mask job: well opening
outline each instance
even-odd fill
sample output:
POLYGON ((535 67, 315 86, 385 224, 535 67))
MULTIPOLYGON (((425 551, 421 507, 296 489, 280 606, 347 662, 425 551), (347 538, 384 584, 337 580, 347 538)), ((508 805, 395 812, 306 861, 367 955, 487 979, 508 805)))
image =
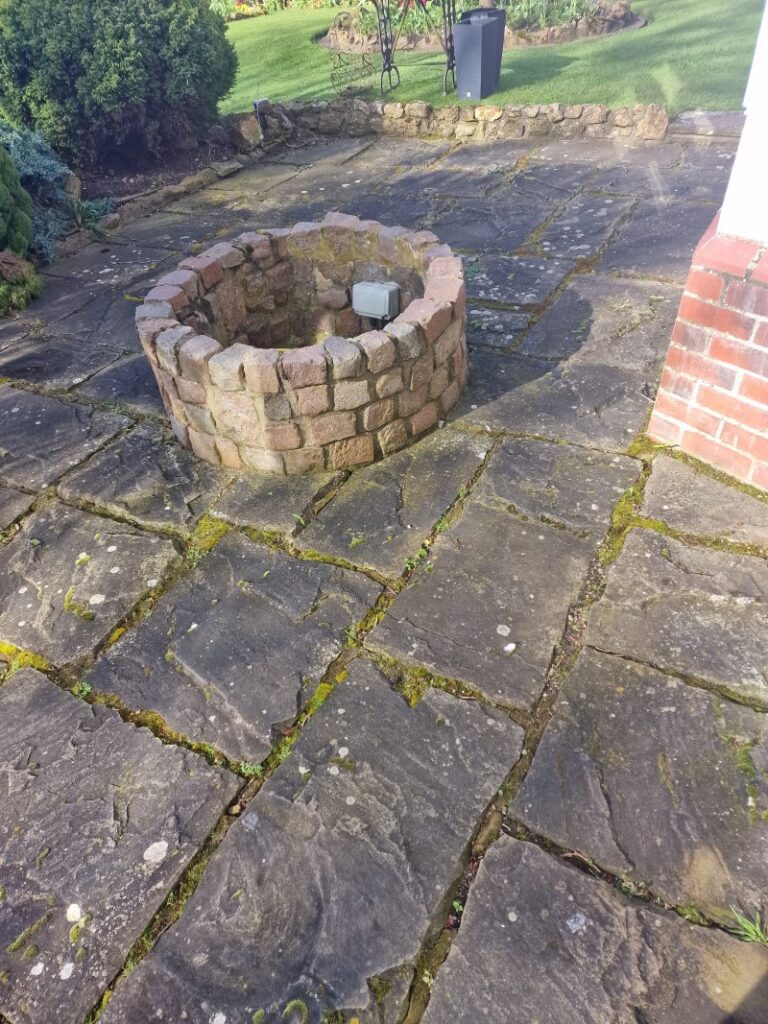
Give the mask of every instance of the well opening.
POLYGON ((178 269, 160 279, 137 312, 138 332, 178 439, 207 461, 233 468, 252 467, 266 472, 295 473, 365 464, 398 450, 433 427, 458 400, 466 380, 465 293, 462 262, 430 232, 413 232, 341 214, 329 214, 322 223, 300 223, 289 229, 250 232, 182 260, 178 269), (399 313, 389 322, 371 322, 352 309, 352 288, 358 282, 395 282, 399 287, 399 313))

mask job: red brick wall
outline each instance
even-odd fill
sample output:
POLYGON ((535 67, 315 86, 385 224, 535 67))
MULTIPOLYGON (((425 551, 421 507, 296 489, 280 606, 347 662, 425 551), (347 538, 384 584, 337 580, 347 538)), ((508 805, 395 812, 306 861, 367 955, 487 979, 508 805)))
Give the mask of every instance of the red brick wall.
POLYGON ((653 439, 672 444, 743 481, 768 490, 768 249, 749 241, 716 234, 717 217, 696 249, 683 295, 648 432, 653 439))

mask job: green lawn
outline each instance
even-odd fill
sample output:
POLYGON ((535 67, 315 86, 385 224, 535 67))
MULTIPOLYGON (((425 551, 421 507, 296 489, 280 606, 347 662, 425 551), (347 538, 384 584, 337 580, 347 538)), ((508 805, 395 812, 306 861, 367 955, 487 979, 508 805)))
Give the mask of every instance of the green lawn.
MULTIPOLYGON (((637 8, 649 19, 646 28, 588 41, 504 53, 500 92, 486 102, 499 103, 597 102, 615 106, 655 102, 665 106, 673 114, 686 109, 732 110, 740 108, 758 28, 761 5, 758 0, 637 0, 637 8)), ((324 99, 334 96, 329 82, 330 54, 314 41, 331 23, 338 9, 288 11, 233 23, 228 30, 239 54, 240 68, 234 91, 221 105, 224 113, 249 109, 257 95, 274 101, 324 99)), ((392 96, 400 100, 421 99, 436 104, 455 101, 455 95, 443 97, 441 54, 400 54, 401 86, 392 96)))

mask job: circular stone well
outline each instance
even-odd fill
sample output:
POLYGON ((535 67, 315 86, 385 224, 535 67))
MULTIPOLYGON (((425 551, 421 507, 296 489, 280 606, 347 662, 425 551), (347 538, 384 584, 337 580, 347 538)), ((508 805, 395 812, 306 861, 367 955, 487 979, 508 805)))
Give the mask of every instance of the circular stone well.
POLYGON ((140 341, 153 369, 173 429, 180 441, 209 463, 283 474, 345 468, 370 463, 403 447, 431 429, 459 399, 466 380, 465 289, 462 262, 430 232, 414 232, 334 212, 319 223, 297 223, 293 228, 246 233, 183 260, 177 269, 161 278, 135 313, 140 341), (360 281, 395 281, 400 287, 400 314, 380 329, 356 315, 351 306, 352 285, 360 281))

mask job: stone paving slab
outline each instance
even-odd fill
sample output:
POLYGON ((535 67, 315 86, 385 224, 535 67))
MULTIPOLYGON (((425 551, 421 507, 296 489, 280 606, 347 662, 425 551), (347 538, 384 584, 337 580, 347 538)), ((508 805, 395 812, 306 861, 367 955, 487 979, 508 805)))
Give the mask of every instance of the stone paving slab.
POLYGON ((366 1023, 398 1021, 424 933, 441 920, 440 907, 449 886, 459 876, 463 855, 477 820, 520 754, 523 732, 503 715, 433 690, 414 708, 409 707, 370 664, 356 660, 348 676, 304 729, 296 746, 226 837, 182 917, 114 994, 102 1018, 103 1024, 128 1024, 151 1019, 178 1020, 183 1010, 189 1024, 258 1019, 276 1020, 293 1015, 316 1024, 325 1010, 342 1010, 366 1023), (377 1008, 376 1001, 393 975, 400 979, 377 1008), (384 974, 385 983, 369 987, 366 981, 384 974))
POLYGON ((522 522, 509 514, 470 502, 459 521, 449 530, 438 537, 431 550, 429 562, 418 569, 410 584, 397 596, 379 625, 369 635, 367 645, 407 663, 423 666, 435 674, 453 678, 471 686, 491 700, 529 710, 541 694, 554 648, 562 637, 570 604, 577 600, 595 545, 546 524, 522 522))
POLYGON ((21 516, 29 510, 36 499, 34 495, 26 494, 14 488, 0 485, 0 530, 6 530, 21 516))
POLYGON ((467 142, 457 145, 440 159, 439 167, 472 170, 481 170, 485 173, 492 171, 512 172, 521 159, 530 153, 536 143, 530 139, 519 140, 485 141, 478 143, 467 142))
POLYGON ((652 474, 646 486, 642 511, 644 515, 663 521, 676 530, 738 542, 768 547, 768 501, 759 499, 715 479, 679 460, 661 455, 654 461, 652 474))
POLYGON ((536 237, 534 248, 543 255, 576 260, 586 260, 594 258, 616 230, 618 225, 631 213, 636 200, 602 196, 580 195, 570 201, 559 216, 540 233, 536 237))
POLYGON ((84 284, 73 278, 49 277, 44 275, 44 292, 22 314, 24 320, 34 327, 35 333, 50 330, 58 335, 73 336, 91 333, 105 314, 113 298, 112 288, 94 281, 84 284))
POLYGON ((76 254, 55 261, 46 271, 48 277, 60 277, 76 280, 80 287, 91 282, 109 286, 123 286, 151 271, 157 271, 161 276, 163 266, 170 258, 168 252, 161 248, 133 241, 123 242, 114 236, 107 240, 92 243, 76 254))
POLYGON ((491 445, 491 440, 452 430, 443 430, 383 461, 356 471, 336 496, 298 537, 297 545, 301 549, 338 557, 355 564, 374 569, 387 576, 401 576, 437 522, 477 473, 491 445))
POLYGON ((654 365, 665 356, 678 308, 680 296, 678 289, 656 283, 615 278, 599 273, 574 275, 550 308, 527 334, 518 348, 520 354, 561 361, 576 356, 581 360, 625 367, 654 365), (648 332, 640 329, 652 325, 648 332))
POLYGON ((321 162, 336 166, 343 166, 370 149, 371 141, 346 138, 339 138, 310 145, 292 146, 275 153, 273 159, 280 164, 288 164, 299 167, 304 166, 314 166, 321 162))
POLYGON ((223 539, 197 569, 162 596, 151 616, 101 656, 86 678, 96 690, 116 695, 130 708, 157 711, 173 729, 196 742, 212 744, 233 759, 258 763, 267 755, 280 726, 291 723, 313 692, 330 663, 341 652, 347 629, 363 617, 379 596, 380 588, 366 577, 331 565, 297 560, 233 534, 223 539))
POLYGON ((693 906, 726 923, 733 905, 750 916, 768 907, 768 862, 764 856, 768 833, 768 724, 766 716, 658 672, 614 656, 586 650, 564 686, 557 707, 510 812, 535 833, 591 859, 603 869, 647 885, 654 894, 677 906, 693 906))
POLYGON ((683 162, 673 167, 660 166, 654 163, 612 167, 600 173, 590 186, 595 191, 620 193, 646 196, 658 204, 683 199, 715 203, 719 205, 723 199, 735 153, 718 147, 717 154, 703 151, 703 158, 696 152, 686 150, 683 162))
POLYGON ((348 474, 340 472, 300 475, 287 477, 253 474, 245 474, 238 477, 211 509, 212 515, 236 526, 295 536, 311 521, 317 510, 343 482, 348 474))
POLYGON ((597 140, 577 139, 575 140, 553 140, 545 142, 536 152, 536 160, 549 163, 556 168, 573 163, 578 164, 584 163, 596 166, 634 165, 645 166, 651 165, 671 166, 679 162, 682 156, 683 148, 680 144, 666 141, 655 145, 642 142, 624 143, 619 140, 597 140))
POLYGON ((622 228, 609 246, 603 260, 604 268, 621 273, 627 273, 650 278, 684 283, 690 268, 691 255, 714 217, 716 208, 707 204, 689 202, 658 206, 649 200, 638 205, 629 223, 622 228))
POLYGON ((650 411, 655 385, 655 374, 600 363, 580 362, 564 368, 550 368, 524 360, 513 360, 503 355, 475 348, 471 354, 469 384, 463 400, 451 418, 461 417, 486 429, 530 435, 615 451, 623 451, 644 426, 650 411))
POLYGON ((173 527, 186 532, 191 531, 197 521, 230 480, 232 474, 213 468, 176 443, 169 442, 161 430, 152 426, 140 426, 96 454, 83 466, 67 476, 58 486, 58 493, 63 498, 74 503, 86 503, 117 517, 129 517, 144 525, 156 528, 173 527))
POLYGON ((720 932, 689 925, 674 914, 653 911, 533 846, 502 836, 483 859, 463 915, 460 931, 433 987, 423 1024, 481 1020, 490 1024, 543 1021, 549 1024, 624 1024, 721 1024, 726 1020, 743 1024, 760 1024, 764 1021, 768 951, 758 946, 747 946, 720 932))
MULTIPOLYGON (((423 197, 376 196, 371 194, 354 197, 343 206, 344 212, 357 216, 362 220, 372 219, 387 225, 401 225, 411 229, 425 229, 434 219, 438 210, 445 207, 445 200, 423 197)), ((441 242, 448 241, 441 236, 441 242)))
POLYGON ((114 711, 89 705, 62 691, 42 675, 29 669, 20 671, 0 687, 0 775, 3 779, 0 830, 2 912, 0 916, 0 1011, 14 1021, 37 1024, 80 1024, 122 965, 130 949, 238 789, 238 781, 192 753, 162 744, 147 731, 123 723, 114 711))
POLYGON ((81 383, 96 371, 115 362, 118 353, 110 346, 94 344, 84 345, 81 338, 41 338, 29 336, 0 350, 0 377, 16 380, 45 387, 65 390, 81 383))
POLYGON ((738 695, 768 703, 768 564, 764 559, 690 546, 650 530, 636 530, 630 534, 618 559, 610 571, 604 597, 592 613, 587 636, 588 643, 600 649, 636 659, 666 670, 695 677, 738 695))
POLYGON ((142 353, 121 360, 111 364, 91 377, 78 388, 76 393, 98 402, 110 403, 129 413, 165 418, 165 412, 155 378, 146 356, 142 353))
POLYGON ((58 666, 90 654, 105 639, 144 592, 156 585, 176 555, 171 541, 144 534, 132 527, 94 516, 53 501, 27 519, 21 531, 0 550, 0 641, 37 653, 58 666))
POLYGON ((642 465, 637 461, 623 456, 589 452, 572 446, 508 438, 493 457, 472 494, 472 499, 489 508, 513 512, 528 519, 537 520, 572 531, 580 536, 593 536, 599 541, 608 531, 613 508, 627 489, 639 476, 642 465))
POLYGON ((548 212, 543 203, 538 206, 525 204, 514 206, 497 203, 487 203, 479 204, 469 201, 436 216, 430 228, 439 238, 441 242, 461 251, 465 250, 483 252, 490 251, 512 253, 523 246, 533 230, 546 219, 548 212))
POLYGON ((91 409, 8 387, 0 388, 0 477, 4 482, 34 490, 46 487, 109 440, 130 422, 124 417, 91 409))
POLYGON ((468 346, 472 347, 479 345, 501 350, 512 350, 518 345, 520 334, 529 327, 530 317, 528 313, 492 308, 479 307, 473 304, 468 308, 466 329, 468 346))
POLYGON ((563 259, 544 259, 536 257, 493 257, 480 255, 465 259, 464 268, 468 293, 473 298, 517 307, 526 306, 540 307, 573 269, 574 261, 563 259))
POLYGON ((505 182, 505 175, 501 172, 488 169, 479 165, 472 167, 462 167, 441 163, 436 167, 415 169, 399 177, 391 183, 391 187, 398 195, 404 193, 416 196, 426 193, 432 193, 448 197, 475 199, 483 199, 505 182))

